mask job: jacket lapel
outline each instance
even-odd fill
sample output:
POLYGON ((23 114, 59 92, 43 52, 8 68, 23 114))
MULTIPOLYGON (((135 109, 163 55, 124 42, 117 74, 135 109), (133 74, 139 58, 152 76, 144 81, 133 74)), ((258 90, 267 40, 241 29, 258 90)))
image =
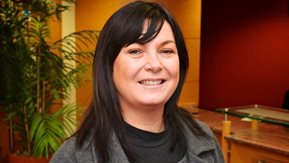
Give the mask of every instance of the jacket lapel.
POLYGON ((112 142, 110 147, 109 148, 111 149, 109 149, 111 156, 109 163, 117 163, 115 162, 122 163, 129 163, 128 159, 125 153, 124 152, 124 151, 119 142, 117 139, 116 135, 114 133, 112 137, 112 142))

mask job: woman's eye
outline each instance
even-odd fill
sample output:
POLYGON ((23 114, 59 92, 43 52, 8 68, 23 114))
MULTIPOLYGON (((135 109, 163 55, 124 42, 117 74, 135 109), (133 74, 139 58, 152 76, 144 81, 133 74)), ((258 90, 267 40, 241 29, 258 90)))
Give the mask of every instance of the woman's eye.
POLYGON ((141 50, 129 50, 128 53, 132 55, 136 55, 141 53, 141 50))
POLYGON ((161 53, 168 54, 174 54, 176 52, 174 50, 166 49, 164 50, 162 50, 161 53))

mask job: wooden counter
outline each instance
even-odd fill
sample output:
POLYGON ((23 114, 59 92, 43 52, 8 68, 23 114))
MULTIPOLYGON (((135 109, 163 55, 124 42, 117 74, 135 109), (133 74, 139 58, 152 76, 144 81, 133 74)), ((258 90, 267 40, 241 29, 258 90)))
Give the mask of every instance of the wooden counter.
MULTIPOLYGON (((233 163, 261 162, 280 163, 289 163, 289 128, 277 125, 265 123, 260 123, 258 131, 251 130, 251 123, 246 121, 242 121, 239 117, 228 116, 228 120, 232 122, 231 135, 226 136, 226 141, 228 141, 230 145, 229 155, 228 162, 233 163)), ((220 113, 202 109, 199 109, 199 113, 192 115, 196 118, 208 124, 215 134, 219 142, 221 143, 222 123, 224 119, 224 115, 220 113)))

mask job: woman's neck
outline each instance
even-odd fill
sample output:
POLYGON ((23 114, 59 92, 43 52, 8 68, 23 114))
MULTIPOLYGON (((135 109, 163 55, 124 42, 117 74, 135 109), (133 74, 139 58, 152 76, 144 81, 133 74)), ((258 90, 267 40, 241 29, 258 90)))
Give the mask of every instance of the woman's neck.
POLYGON ((139 129, 143 130, 157 133, 162 132, 165 128, 165 123, 163 117, 164 107, 155 107, 153 108, 142 108, 144 109, 137 108, 131 109, 127 108, 123 108, 122 110, 122 114, 125 121, 129 124, 139 129))

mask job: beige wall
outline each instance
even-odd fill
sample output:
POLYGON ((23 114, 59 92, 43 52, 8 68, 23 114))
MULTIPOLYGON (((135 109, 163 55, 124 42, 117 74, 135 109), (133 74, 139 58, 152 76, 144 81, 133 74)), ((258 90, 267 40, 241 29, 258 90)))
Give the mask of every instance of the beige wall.
MULTIPOLYGON (((199 95, 199 80, 200 46, 200 29, 201 7, 201 0, 158 0, 158 2, 163 3, 172 13, 177 20, 183 32, 189 53, 190 59, 190 66, 189 71, 180 100, 180 104, 185 105, 198 105, 199 95)), ((132 0, 120 0, 116 1, 98 0, 82 0, 77 2, 76 11, 76 30, 87 29, 92 29, 101 30, 106 20, 110 17, 112 13, 125 4, 132 0)), ((83 106, 87 106, 91 98, 91 85, 90 81, 91 77, 91 72, 88 72, 86 79, 87 84, 78 89, 77 90, 77 103, 83 106)))

